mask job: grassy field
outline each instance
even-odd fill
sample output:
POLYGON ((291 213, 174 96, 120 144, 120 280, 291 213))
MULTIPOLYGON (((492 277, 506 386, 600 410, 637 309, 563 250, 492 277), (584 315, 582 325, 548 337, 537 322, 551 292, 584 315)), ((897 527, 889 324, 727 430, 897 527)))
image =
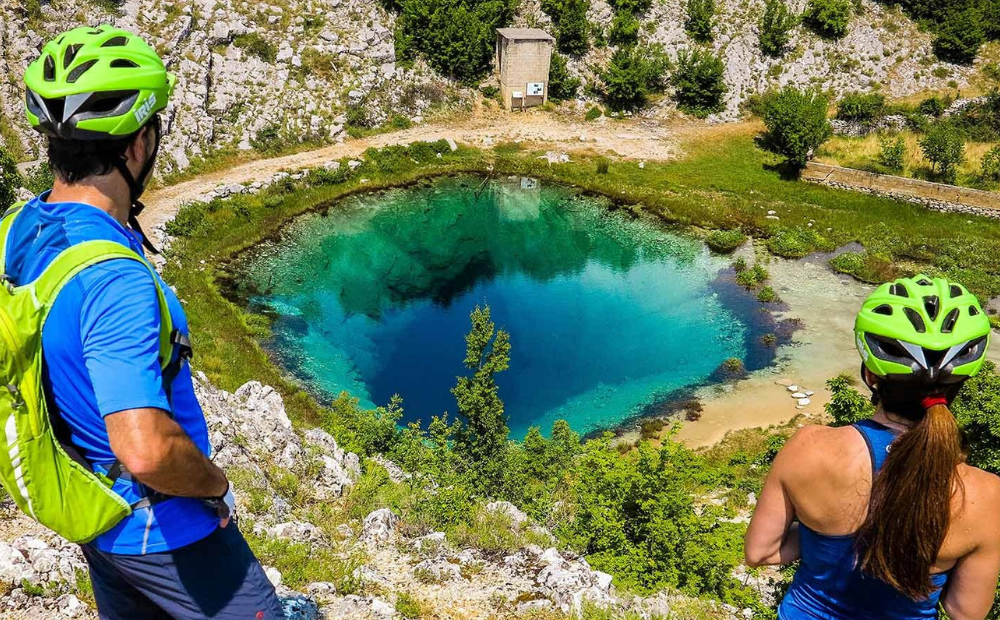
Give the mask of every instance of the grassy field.
POLYGON ((862 242, 867 252, 836 261, 841 270, 872 281, 921 270, 958 279, 985 299, 1000 295, 1000 221, 934 212, 909 204, 803 183, 789 177, 777 158, 755 147, 752 127, 690 141, 684 160, 640 167, 636 164, 577 154, 572 163, 548 165, 535 153, 507 143, 490 150, 461 149, 438 158, 429 144, 370 151, 363 166, 352 173, 326 174, 271 189, 260 195, 183 208, 171 230, 180 236, 170 251, 166 276, 185 301, 195 339, 198 367, 218 386, 231 391, 252 378, 276 386, 287 397, 289 413, 298 421, 319 421, 326 411, 275 366, 258 342, 269 333, 265 318, 248 314, 224 298, 219 285, 227 278, 226 260, 279 230, 282 224, 299 213, 327 206, 352 193, 408 184, 436 175, 494 170, 494 174, 522 174, 573 185, 614 198, 625 210, 656 215, 666 224, 700 236, 714 229, 735 229, 765 240, 772 253, 790 257, 831 250, 851 242, 862 242))

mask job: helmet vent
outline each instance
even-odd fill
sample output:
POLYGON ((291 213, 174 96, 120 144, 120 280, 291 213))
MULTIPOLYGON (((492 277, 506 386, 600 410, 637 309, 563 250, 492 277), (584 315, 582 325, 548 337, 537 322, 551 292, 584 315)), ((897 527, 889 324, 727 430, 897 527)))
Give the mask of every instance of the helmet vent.
POLYGON ((969 315, 972 316, 978 316, 980 313, 978 309, 974 306, 970 306, 969 309, 969 315))
POLYGON ((959 297, 964 294, 963 289, 959 285, 953 284, 950 287, 950 294, 951 298, 959 297))
POLYGON ((134 62, 130 60, 126 59, 116 59, 110 62, 110 66, 113 68, 138 68, 138 65, 134 62))
POLYGON ((61 36, 56 42, 56 45, 62 45, 62 43, 65 38, 65 36, 61 36))
POLYGON ((921 286, 931 286, 932 284, 933 283, 925 278, 919 279, 916 283, 921 286))
POLYGON ((908 292, 905 287, 901 284, 896 283, 892 285, 889 290, 890 294, 901 297, 908 298, 909 296, 908 292))
POLYGON ((128 42, 127 38, 123 36, 118 36, 110 39, 101 45, 102 48, 115 47, 119 47, 126 46, 128 42))
POLYGON ((98 61, 94 59, 83 63, 74 68, 72 72, 67 76, 66 81, 68 83, 74 83, 87 71, 98 61))
POLYGON ((926 333, 926 326, 921 316, 916 311, 908 307, 903 309, 905 314, 912 324, 917 333, 926 333))
POLYGON ((936 321, 940 310, 940 298, 937 296, 928 296, 924 298, 924 307, 931 321, 936 321))
POLYGON ((953 308, 945 318, 941 329, 942 333, 948 334, 952 333, 959 317, 960 312, 958 308, 953 308))
POLYGON ((45 81, 54 82, 55 80, 55 62, 52 56, 48 55, 45 59, 43 65, 43 72, 45 81))
POLYGON ((77 44, 68 47, 63 59, 64 69, 68 69, 71 64, 75 58, 83 44, 77 44))
POLYGON ((892 316, 893 310, 891 306, 887 304, 884 304, 877 307, 873 311, 874 313, 887 316, 892 316))

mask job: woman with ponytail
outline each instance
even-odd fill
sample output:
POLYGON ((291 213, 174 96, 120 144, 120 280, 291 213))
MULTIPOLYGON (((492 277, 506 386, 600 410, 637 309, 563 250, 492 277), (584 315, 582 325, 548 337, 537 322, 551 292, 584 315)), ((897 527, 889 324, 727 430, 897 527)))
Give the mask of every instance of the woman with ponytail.
POLYGON ((883 285, 866 300, 855 324, 856 344, 863 360, 862 374, 873 395, 877 413, 870 419, 843 428, 805 427, 794 435, 775 459, 748 530, 745 551, 748 566, 802 562, 778 610, 779 620, 914 620, 938 617, 939 603, 953 620, 984 620, 992 607, 1000 568, 1000 478, 965 464, 961 434, 949 406, 966 380, 981 370, 990 338, 990 324, 976 298, 960 285, 920 275, 883 285))

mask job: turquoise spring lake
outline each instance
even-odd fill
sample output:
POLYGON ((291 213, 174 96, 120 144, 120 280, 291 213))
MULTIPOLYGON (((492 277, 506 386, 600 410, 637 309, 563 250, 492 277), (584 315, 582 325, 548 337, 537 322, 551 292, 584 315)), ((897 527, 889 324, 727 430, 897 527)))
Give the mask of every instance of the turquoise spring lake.
POLYGON ((489 304, 497 326, 511 333, 511 368, 497 378, 513 437, 522 437, 530 426, 539 425, 545 433, 562 417, 581 433, 615 426, 652 411, 686 389, 712 381, 724 359, 738 357, 751 369, 770 363, 769 355, 753 344, 768 327, 759 305, 721 276, 731 261, 708 252, 703 243, 615 209, 605 200, 524 177, 485 181, 474 176, 437 179, 415 187, 354 196, 292 221, 277 237, 245 254, 233 267, 233 294, 251 310, 271 316, 273 336, 266 344, 277 360, 314 394, 327 400, 346 390, 365 406, 385 405, 395 393, 403 397, 405 423, 456 410, 450 389, 465 370, 462 364, 470 311, 478 304, 489 304))

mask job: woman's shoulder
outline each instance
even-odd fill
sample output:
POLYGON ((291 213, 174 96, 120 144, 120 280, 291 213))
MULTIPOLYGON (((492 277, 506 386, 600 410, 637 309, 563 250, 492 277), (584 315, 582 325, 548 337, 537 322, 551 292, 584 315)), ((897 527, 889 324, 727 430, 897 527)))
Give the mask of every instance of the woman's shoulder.
POLYGON ((962 463, 958 469, 958 474, 964 488, 967 505, 971 503, 991 511, 1000 510, 1000 477, 994 474, 973 466, 962 463))
POLYGON ((783 460, 787 463, 793 463, 797 467, 809 465, 822 466, 827 463, 836 463, 843 464, 846 460, 865 452, 866 448, 863 438, 856 430, 848 426, 842 427, 832 427, 820 425, 807 425, 798 429, 788 440, 782 450, 783 460))

